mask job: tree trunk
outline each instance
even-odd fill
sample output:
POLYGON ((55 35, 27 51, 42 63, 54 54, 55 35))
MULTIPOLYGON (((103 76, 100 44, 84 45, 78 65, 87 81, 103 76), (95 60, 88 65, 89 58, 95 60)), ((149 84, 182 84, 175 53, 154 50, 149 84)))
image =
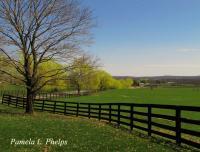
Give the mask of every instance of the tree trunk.
POLYGON ((81 90, 79 84, 77 88, 78 96, 80 96, 80 92, 81 90))
POLYGON ((32 92, 31 91, 30 89, 27 89, 27 94, 26 107, 26 113, 29 114, 33 114, 34 110, 33 108, 33 104, 35 96, 36 95, 32 92))

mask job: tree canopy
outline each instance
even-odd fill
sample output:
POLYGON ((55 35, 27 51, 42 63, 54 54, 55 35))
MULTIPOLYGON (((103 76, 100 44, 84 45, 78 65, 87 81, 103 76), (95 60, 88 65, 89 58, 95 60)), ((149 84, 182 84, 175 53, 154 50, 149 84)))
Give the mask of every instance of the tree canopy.
POLYGON ((24 84, 27 90, 27 100, 26 113, 33 113, 33 107, 32 105, 34 97, 38 91, 42 89, 46 85, 59 78, 56 76, 64 73, 67 67, 63 68, 58 67, 52 75, 52 69, 50 69, 39 73, 39 69, 43 63, 50 61, 53 59, 62 64, 68 65, 73 60, 74 56, 80 55, 77 51, 80 47, 80 45, 90 40, 90 35, 89 37, 90 30, 93 25, 92 13, 90 9, 81 5, 78 1, 74 0, 4 0, 0 2, 0 51, 5 55, 5 59, 0 62, 6 64, 7 64, 15 69, 20 76, 16 75, 11 72, 1 68, 0 71, 9 76, 24 84), (18 54, 22 55, 23 62, 19 61, 18 54))

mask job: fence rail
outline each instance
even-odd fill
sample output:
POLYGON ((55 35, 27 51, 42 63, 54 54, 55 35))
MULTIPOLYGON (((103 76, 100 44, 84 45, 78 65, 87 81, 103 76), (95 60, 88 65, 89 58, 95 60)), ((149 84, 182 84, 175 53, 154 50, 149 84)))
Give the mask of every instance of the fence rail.
MULTIPOLYGON (((81 116, 91 118, 96 118, 100 120, 105 120, 111 123, 115 123, 119 126, 121 125, 127 127, 131 130, 135 129, 135 128, 146 132, 149 136, 156 135, 173 140, 179 145, 183 143, 200 149, 200 119, 190 119, 182 116, 182 112, 187 112, 198 113, 200 116, 200 107, 188 106, 163 105, 155 104, 146 104, 124 103, 86 103, 70 102, 35 99, 34 104, 34 110, 45 111, 67 115, 81 116), (162 110, 171 110, 170 113, 174 113, 174 115, 162 114, 158 113, 157 109, 162 110), (189 128, 182 127, 183 123, 192 126, 196 126, 196 130, 189 128), (159 120, 164 120, 164 123, 163 123, 159 120)), ((3 94, 2 104, 6 104, 9 106, 20 107, 25 108, 26 104, 26 98, 24 98, 3 94)))

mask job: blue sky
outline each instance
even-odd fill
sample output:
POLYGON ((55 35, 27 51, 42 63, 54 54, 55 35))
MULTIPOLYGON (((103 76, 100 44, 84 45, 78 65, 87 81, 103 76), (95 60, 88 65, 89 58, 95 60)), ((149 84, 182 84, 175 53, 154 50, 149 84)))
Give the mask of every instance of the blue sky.
POLYGON ((93 31, 93 35, 95 42, 87 50, 100 58, 105 70, 106 70, 113 75, 147 76, 164 75, 200 75, 200 0, 83 0, 83 4, 90 6, 93 10, 94 17, 97 17, 98 26, 93 31))

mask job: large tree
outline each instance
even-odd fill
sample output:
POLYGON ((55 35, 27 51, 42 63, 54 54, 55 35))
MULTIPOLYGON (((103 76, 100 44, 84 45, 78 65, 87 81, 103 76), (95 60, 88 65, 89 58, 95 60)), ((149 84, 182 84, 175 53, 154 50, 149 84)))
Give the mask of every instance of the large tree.
POLYGON ((42 72, 38 72, 39 67, 44 63, 53 59, 63 64, 66 62, 70 62, 74 57, 76 51, 82 43, 89 39, 88 35, 92 25, 92 18, 90 9, 83 7, 77 0, 1 0, 0 3, 0 40, 1 38, 0 51, 7 57, 3 62, 13 67, 20 75, 20 76, 13 75, 12 73, 2 68, 0 70, 1 72, 14 78, 23 83, 27 90, 27 101, 26 112, 31 114, 33 111, 33 101, 36 94, 42 87, 58 78, 58 75, 62 75, 66 69, 62 68, 58 69, 54 69, 54 74, 51 70, 42 72), (19 56, 22 57, 22 62, 19 56))

